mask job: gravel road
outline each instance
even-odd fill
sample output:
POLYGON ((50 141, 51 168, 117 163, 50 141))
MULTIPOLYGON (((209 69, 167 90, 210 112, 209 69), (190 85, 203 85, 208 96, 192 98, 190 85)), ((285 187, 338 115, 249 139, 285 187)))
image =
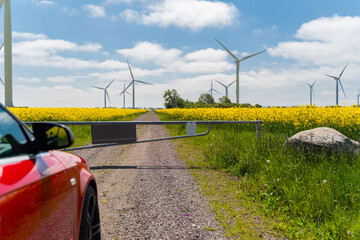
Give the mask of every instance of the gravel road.
MULTIPOLYGON (((198 186, 189 172, 184 162, 178 158, 171 141, 162 141, 158 142, 145 143, 95 149, 73 151, 87 160, 97 180, 98 186, 102 234, 103 239, 224 239, 223 230, 216 221, 214 216, 207 205, 207 201, 202 197, 198 186)), ((149 139, 167 136, 163 126, 149 125, 151 126, 140 126, 137 131, 138 139, 149 139)), ((137 120, 158 121, 157 116, 151 112, 142 116, 137 120)))

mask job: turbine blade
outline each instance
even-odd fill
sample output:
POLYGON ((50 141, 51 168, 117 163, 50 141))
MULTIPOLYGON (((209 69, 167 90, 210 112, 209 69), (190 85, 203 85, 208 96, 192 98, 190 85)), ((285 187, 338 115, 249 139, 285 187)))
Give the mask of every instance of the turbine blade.
POLYGON ((1 9, 5 0, 0 0, 0 9, 1 9))
POLYGON ((219 41, 215 38, 215 39, 228 53, 237 61, 239 61, 239 59, 232 53, 219 41))
POLYGON ((339 79, 341 77, 348 64, 348 62, 342 71, 339 76, 339 79))
POLYGON ((341 81, 339 80, 340 85, 344 94, 345 98, 347 98, 343 87, 341 81))
POLYGON ((317 81, 317 79, 311 86, 313 87, 317 81))
POLYGON ((337 80, 338 78, 330 75, 324 74, 325 75, 334 79, 337 80))
POLYGON ((242 61, 250 58, 257 55, 267 51, 268 50, 264 50, 264 51, 259 52, 245 57, 238 61, 242 61))
POLYGON ((223 86, 226 87, 226 85, 222 83, 215 79, 215 81, 216 81, 223 86))
POLYGON ((221 93, 216 90, 214 89, 212 90, 220 94, 221 93))
POLYGON ((121 95, 126 93, 130 95, 131 97, 131 95, 128 91, 124 90, 118 94, 118 95, 122 96, 121 95))
POLYGON ((111 101, 108 93, 106 89, 105 91, 106 95, 110 103, 111 103, 111 101))
POLYGON ((134 81, 133 81, 123 90, 126 91, 133 83, 134 85, 134 81))
POLYGON ((5 84, 2 79, 1 77, 0 80, 3 85, 4 87, 5 85, 5 84))
POLYGON ((134 77, 129 63, 127 60, 128 65, 131 75, 131 76, 134 82, 134 77))
POLYGON ((143 83, 144 84, 153 85, 153 84, 142 81, 138 80, 133 80, 136 82, 143 83))
POLYGON ((91 87, 103 90, 104 90, 106 89, 94 86, 89 86, 91 87))
POLYGON ((106 89, 113 83, 115 79, 114 79, 106 86, 105 90, 106 89))
POLYGON ((0 46, 0 50, 3 48, 4 44, 4 43, 0 46))
POLYGON ((227 86, 228 87, 232 85, 232 84, 236 82, 237 81, 234 81, 227 86))
POLYGON ((305 83, 311 88, 313 86, 308 83, 305 83))

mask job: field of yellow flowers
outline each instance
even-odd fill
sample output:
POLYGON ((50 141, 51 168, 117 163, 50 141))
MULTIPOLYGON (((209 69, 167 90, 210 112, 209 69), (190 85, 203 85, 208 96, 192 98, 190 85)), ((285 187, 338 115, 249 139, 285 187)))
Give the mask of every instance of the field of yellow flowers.
MULTIPOLYGON (((324 126, 333 128, 355 140, 359 140, 360 108, 354 106, 334 107, 301 106, 284 108, 227 108, 168 109, 156 111, 167 119, 174 120, 262 120, 264 134, 261 142, 256 140, 253 125, 249 132, 246 126, 226 126, 212 129, 212 133, 206 137, 193 139, 193 146, 200 146, 203 154, 189 159, 196 168, 208 164, 210 169, 221 169, 238 177, 239 181, 235 181, 233 195, 250 201, 252 206, 258 205, 262 215, 266 217, 270 216, 278 220, 276 228, 285 235, 284 239, 360 239, 360 155, 317 153, 310 152, 303 154, 297 151, 284 151, 284 137, 290 137, 293 133, 306 129, 324 126), (204 159, 199 164, 191 159, 204 159)), ((210 199, 215 199, 212 203, 219 219, 223 220, 228 212, 233 217, 237 209, 232 204, 222 205, 223 199, 216 201, 218 188, 213 188, 210 199)), ((227 233, 230 238, 239 239, 249 239, 242 236, 243 228, 235 229, 236 224, 229 224, 224 220, 227 233)), ((203 185, 205 190, 212 188, 212 183, 203 185)), ((232 221, 237 218, 227 217, 232 221)), ((238 224, 243 226, 243 220, 238 224)))
POLYGON ((293 107, 281 108, 277 107, 265 108, 208 108, 182 109, 173 109, 157 110, 157 112, 166 114, 172 120, 214 120, 233 121, 231 120, 243 121, 262 120, 264 128, 271 130, 290 130, 299 131, 319 127, 331 127, 347 135, 354 137, 359 137, 360 125, 360 108, 356 107, 327 107, 305 106, 300 106, 298 107, 293 107))
POLYGON ((126 109, 104 108, 9 108, 10 111, 23 121, 27 122, 38 121, 111 121, 122 120, 133 115, 147 112, 149 110, 143 109, 126 109))

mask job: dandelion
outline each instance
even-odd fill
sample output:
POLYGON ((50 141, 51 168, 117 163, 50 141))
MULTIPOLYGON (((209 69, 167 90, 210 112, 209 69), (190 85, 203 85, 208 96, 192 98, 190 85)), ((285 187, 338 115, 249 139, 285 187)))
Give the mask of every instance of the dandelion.
POLYGON ((267 160, 266 163, 270 163, 270 160, 267 160))
POLYGON ((327 180, 324 180, 322 182, 324 186, 327 182, 327 180))

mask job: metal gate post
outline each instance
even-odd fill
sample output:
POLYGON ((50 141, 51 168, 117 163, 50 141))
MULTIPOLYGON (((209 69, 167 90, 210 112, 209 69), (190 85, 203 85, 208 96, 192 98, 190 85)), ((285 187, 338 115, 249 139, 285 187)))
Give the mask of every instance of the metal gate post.
POLYGON ((257 136, 257 140, 260 141, 261 139, 261 127, 262 121, 257 120, 256 125, 257 136))

